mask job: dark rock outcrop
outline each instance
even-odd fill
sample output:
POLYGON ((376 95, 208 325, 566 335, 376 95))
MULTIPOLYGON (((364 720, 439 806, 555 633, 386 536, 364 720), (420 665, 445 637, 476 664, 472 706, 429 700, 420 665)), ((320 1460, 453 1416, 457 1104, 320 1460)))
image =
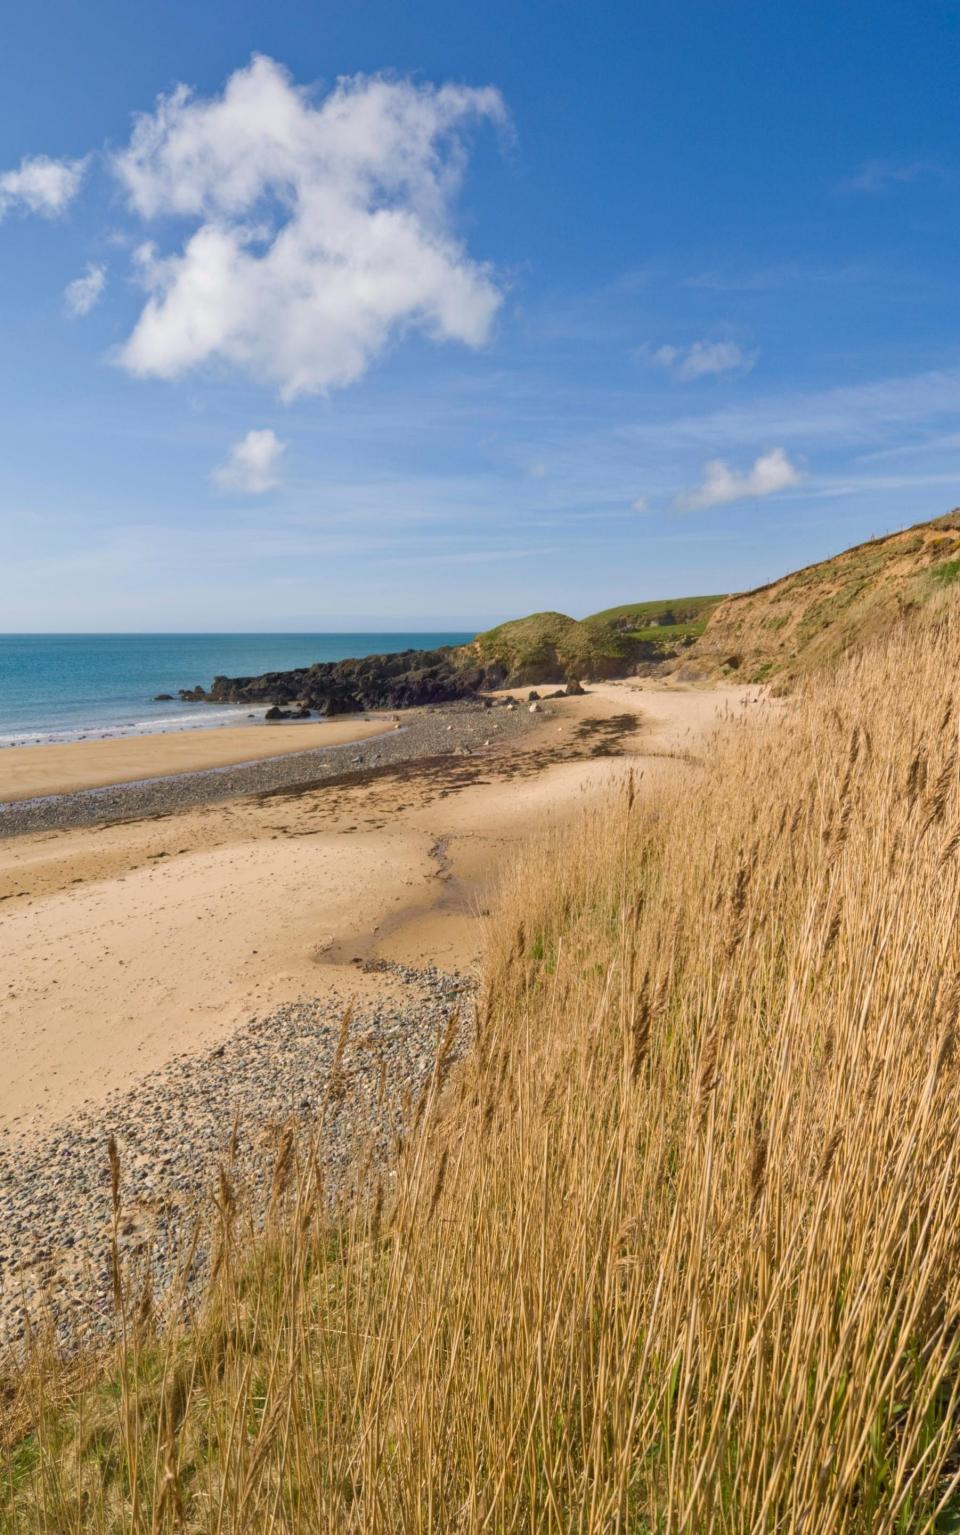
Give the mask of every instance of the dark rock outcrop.
POLYGON ((503 685, 503 667, 479 664, 459 648, 447 647, 430 651, 416 650, 315 664, 310 667, 252 677, 231 678, 218 675, 209 691, 182 690, 179 696, 185 700, 221 703, 265 703, 282 712, 268 714, 269 719, 305 717, 312 711, 324 716, 446 703, 467 698, 503 685))
POLYGON ((267 709, 264 717, 267 722, 272 722, 310 718, 312 710, 299 704, 291 709, 283 709, 276 705, 273 705, 267 709))

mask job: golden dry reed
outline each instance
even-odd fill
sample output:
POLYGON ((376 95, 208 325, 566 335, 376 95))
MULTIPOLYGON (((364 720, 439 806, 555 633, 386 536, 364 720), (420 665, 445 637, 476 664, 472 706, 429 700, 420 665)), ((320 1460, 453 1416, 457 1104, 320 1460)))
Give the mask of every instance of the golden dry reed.
POLYGON ((0 1513, 8 1532, 472 1532, 712 1532, 823 1535, 960 1529, 960 1082, 956 1034, 960 1001, 960 611, 945 608, 779 706, 757 705, 669 788, 647 791, 640 775, 588 816, 578 834, 527 856, 500 900, 473 1055, 450 1075, 444 1046, 392 1172, 370 1171, 368 1193, 332 1222, 314 1157, 284 1138, 266 1232, 255 1238, 236 1213, 227 1172, 216 1198, 223 1230, 211 1293, 194 1323, 157 1332, 149 1305, 125 1327, 115 1353, 86 1375, 65 1376, 40 1344, 12 1391, 0 1513))

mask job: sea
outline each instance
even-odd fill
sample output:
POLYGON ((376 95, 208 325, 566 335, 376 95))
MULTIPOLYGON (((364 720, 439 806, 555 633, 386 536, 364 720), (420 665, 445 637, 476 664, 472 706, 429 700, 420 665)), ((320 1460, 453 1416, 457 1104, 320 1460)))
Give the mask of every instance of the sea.
POLYGON ((180 688, 209 687, 215 675, 246 676, 307 666, 316 662, 464 643, 473 637, 470 633, 413 632, 409 633, 0 635, 0 747, 66 742, 240 724, 263 717, 263 707, 152 702, 158 693, 176 694, 180 688))

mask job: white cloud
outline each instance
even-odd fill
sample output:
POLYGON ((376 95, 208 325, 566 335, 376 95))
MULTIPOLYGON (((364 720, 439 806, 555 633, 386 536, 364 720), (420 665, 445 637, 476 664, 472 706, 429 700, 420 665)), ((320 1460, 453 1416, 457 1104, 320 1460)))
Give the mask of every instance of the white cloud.
POLYGON ((642 514, 648 510, 648 503, 646 497, 641 496, 634 499, 631 504, 631 510, 636 513, 642 514))
POLYGON ((54 159, 45 155, 23 157, 18 168, 0 174, 0 219, 11 208, 16 207, 51 218, 63 213, 78 193, 88 164, 89 157, 78 159, 54 159))
POLYGON ((272 429, 252 429, 239 441, 232 446, 227 461, 213 472, 211 480, 219 491, 254 495, 262 494, 276 487, 280 482, 279 466, 286 447, 272 429))
POLYGON ((397 334, 415 327, 434 339, 480 345, 486 340, 502 296, 489 267, 470 258, 452 232, 451 207, 467 157, 463 131, 474 121, 507 119, 501 97, 494 89, 422 86, 375 76, 344 77, 317 105, 273 60, 259 56, 229 78, 221 96, 200 100, 181 85, 136 121, 130 144, 112 162, 134 210, 145 220, 173 214, 197 224, 180 251, 165 256, 142 246, 136 267, 149 298, 119 359, 135 375, 175 378, 200 365, 219 362, 275 383, 285 398, 350 384, 397 334))
POLYGON ((790 460, 782 448, 774 448, 757 458, 751 468, 745 472, 736 472, 722 459, 712 460, 706 464, 701 483, 693 492, 681 498, 678 504, 686 510, 705 509, 739 500, 765 497, 797 485, 802 478, 800 470, 790 460))
POLYGON ((84 274, 68 284, 64 291, 65 304, 68 314, 74 317, 82 317, 89 313, 99 301, 106 287, 106 266, 89 262, 84 274))
POLYGON ((664 345, 656 349, 642 348, 640 354, 678 380, 686 382, 733 371, 748 372, 755 364, 757 353, 749 353, 734 342, 698 340, 687 347, 664 345))

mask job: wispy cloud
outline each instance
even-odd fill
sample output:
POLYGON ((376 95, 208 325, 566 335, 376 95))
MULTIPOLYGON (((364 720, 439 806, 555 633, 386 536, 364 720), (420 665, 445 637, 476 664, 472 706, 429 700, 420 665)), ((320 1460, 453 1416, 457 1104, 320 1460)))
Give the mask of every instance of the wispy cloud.
POLYGON ((211 478, 215 487, 222 492, 233 492, 248 495, 260 495, 276 487, 280 482, 279 466, 287 447, 272 429, 252 429, 239 441, 232 446, 227 461, 213 472, 211 478))
POLYGON ((764 498, 797 485, 802 477, 799 468, 791 462, 783 448, 777 447, 758 457, 748 471, 740 472, 732 469, 726 461, 719 458, 706 463, 701 484, 691 492, 678 499, 677 507, 684 510, 701 510, 745 499, 764 498))
POLYGON ((928 161, 918 160, 873 159, 864 163, 855 174, 841 184, 841 190, 869 193, 879 193, 901 185, 909 184, 928 176, 939 174, 939 167, 928 161))
POLYGON ((723 448, 732 443, 746 445, 761 440, 865 447, 893 431, 955 419, 960 407, 960 370, 946 369, 810 391, 785 391, 775 396, 766 394, 741 405, 730 405, 714 410, 675 416, 667 420, 637 422, 619 429, 628 441, 674 455, 686 447, 723 448))
POLYGON ((918 441, 913 441, 859 455, 857 461, 863 463, 922 456, 931 458, 944 453, 950 454, 960 451, 960 433, 954 431, 929 435, 918 441))
POLYGON ((84 274, 68 284, 64 291, 64 300, 67 313, 72 317, 82 317, 89 313, 99 301, 105 291, 107 268, 102 264, 88 263, 84 274))
POLYGON ((688 382, 732 372, 747 373, 754 367, 758 353, 746 351, 735 342, 698 340, 687 346, 667 344, 655 349, 649 346, 637 349, 637 358, 660 368, 679 381, 688 382))
POLYGON ((846 477, 825 480, 809 491, 813 499, 822 499, 943 486, 953 488, 951 500, 954 505, 960 495, 960 472, 955 471, 948 473, 924 473, 893 475, 853 475, 846 477))
POLYGON ((515 559, 526 558, 540 558, 549 553, 549 546, 542 546, 500 548, 493 550, 467 550, 422 554, 402 554, 383 558, 379 563, 387 565, 420 567, 427 566, 464 566, 495 563, 508 563, 515 559))
POLYGON ((862 263, 845 263, 836 265, 799 261, 787 261, 740 270, 726 269, 710 269, 695 273, 683 280, 683 287, 721 292, 772 292, 787 289, 838 285, 862 280, 866 270, 862 263))
POLYGON ((24 156, 18 168, 0 173, 0 219, 9 210, 16 209, 50 218, 56 217, 64 212, 78 193, 89 162, 89 156, 78 159, 55 159, 45 155, 24 156))

